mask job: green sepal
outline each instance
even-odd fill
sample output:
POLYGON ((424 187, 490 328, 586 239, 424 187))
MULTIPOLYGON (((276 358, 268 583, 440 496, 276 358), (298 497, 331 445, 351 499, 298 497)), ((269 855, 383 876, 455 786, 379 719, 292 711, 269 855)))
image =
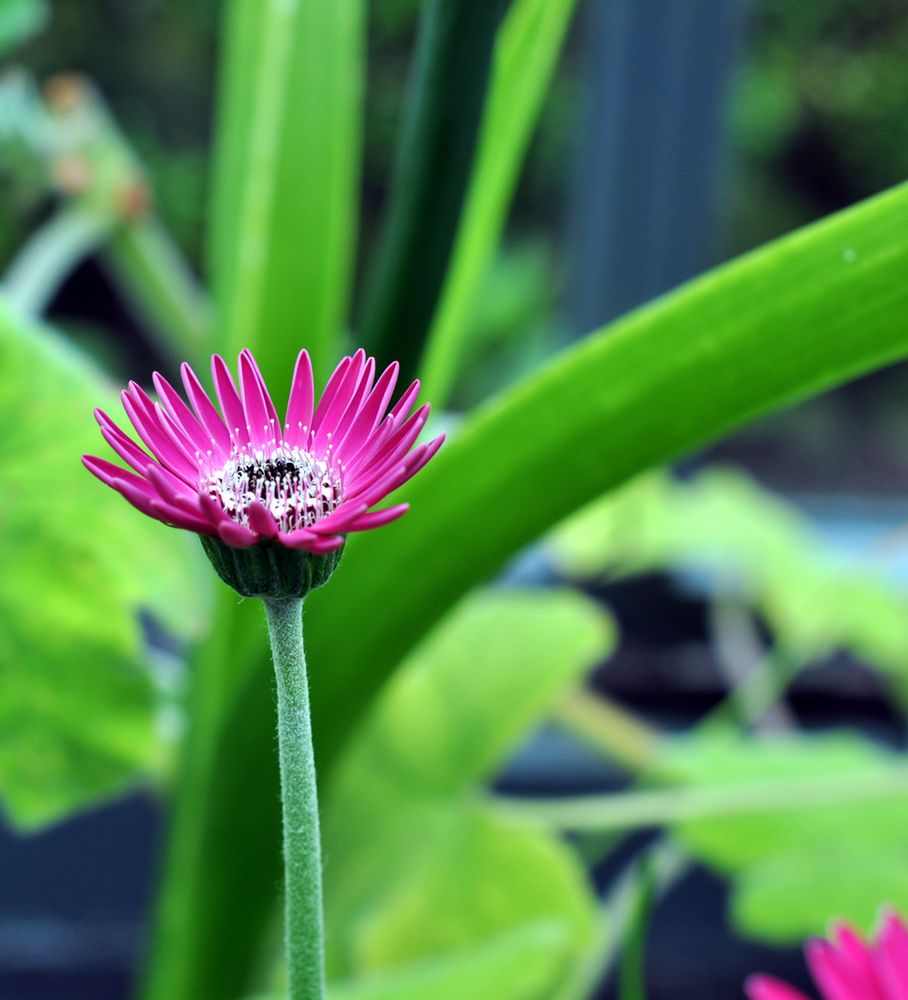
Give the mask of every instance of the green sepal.
POLYGON ((241 595, 253 597, 287 599, 304 597, 312 590, 323 585, 333 573, 340 561, 343 547, 323 555, 313 554, 301 549, 292 549, 271 541, 265 541, 247 548, 233 548, 215 537, 199 536, 203 547, 220 578, 241 595))

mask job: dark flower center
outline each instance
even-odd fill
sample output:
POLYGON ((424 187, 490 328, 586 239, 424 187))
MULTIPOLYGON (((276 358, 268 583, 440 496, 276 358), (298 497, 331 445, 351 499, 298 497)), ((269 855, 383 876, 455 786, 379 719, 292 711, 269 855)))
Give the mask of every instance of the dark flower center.
POLYGON ((248 507, 257 499, 272 513, 282 531, 289 532, 310 526, 336 509, 342 501, 342 482, 339 473, 331 464, 299 448, 278 447, 268 455, 243 453, 231 459, 220 469, 211 473, 200 485, 236 521, 248 525, 248 507))

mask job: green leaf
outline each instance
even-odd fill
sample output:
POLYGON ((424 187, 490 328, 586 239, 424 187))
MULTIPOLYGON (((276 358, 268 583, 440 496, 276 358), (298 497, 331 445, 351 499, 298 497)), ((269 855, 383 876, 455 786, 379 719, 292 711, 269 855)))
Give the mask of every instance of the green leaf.
POLYGON ((49 5, 43 0, 4 0, 0 9, 0 54, 5 54, 43 29, 49 18, 50 12, 49 5))
POLYGON ((443 283, 473 160, 496 34, 507 0, 427 0, 423 3, 420 27, 392 191, 378 255, 378 265, 369 286, 362 321, 362 341, 382 361, 399 360, 406 380, 411 377, 443 283))
POLYGON ((43 329, 21 322, 0 302, 0 414, 2 418, 0 486, 5 500, 0 516, 4 569, 0 583, 0 664, 0 790, 9 817, 17 826, 29 828, 45 824, 113 793, 160 768, 162 745, 157 737, 155 682, 147 664, 137 612, 145 608, 183 636, 198 634, 204 625, 205 586, 201 583, 201 559, 191 540, 145 518, 86 472, 79 462, 80 452, 107 450, 91 417, 92 407, 109 402, 109 390, 85 359, 43 329))
POLYGON ((743 871, 736 877, 732 903, 732 915, 737 926, 751 936, 777 945, 791 946, 809 936, 824 935, 833 920, 844 920, 869 935, 877 925, 881 910, 889 906, 903 913, 908 906, 908 869, 903 850, 893 845, 882 851, 863 850, 855 851, 838 839, 835 848, 819 846, 812 852, 786 853, 777 858, 769 857, 743 871))
POLYGON ((808 522, 798 511, 737 472, 712 470, 680 483, 663 474, 646 475, 575 516, 556 532, 549 546, 562 571, 584 578, 609 573, 624 574, 667 567, 704 570, 718 577, 728 587, 754 603, 786 653, 804 662, 845 648, 877 667, 904 678, 908 670, 908 606, 896 586, 873 567, 836 562, 824 548, 808 522))
POLYGON ((491 84, 484 113, 476 158, 445 284, 434 318, 420 369, 428 397, 437 407, 444 404, 463 358, 464 342, 472 309, 500 238, 522 166, 577 0, 513 0, 497 40, 491 84))
POLYGON ((466 997, 497 998, 501 1000, 537 1000, 553 977, 565 949, 567 934, 557 922, 541 921, 527 924, 511 932, 484 940, 475 947, 434 957, 364 981, 329 988, 329 1000, 424 1000, 428 997, 438 1000, 462 1000, 466 997))
POLYGON ((357 208, 364 19, 363 0, 231 0, 225 12, 225 35, 209 255, 215 293, 220 345, 230 355, 248 346, 255 354, 279 397, 299 347, 308 346, 319 372, 336 360, 351 281, 357 208))
MULTIPOLYGON (((674 832, 686 850, 696 858, 730 876, 733 882, 733 911, 743 930, 767 940, 792 943, 810 934, 823 933, 831 917, 845 918, 869 929, 881 904, 908 905, 908 859, 904 854, 904 831, 908 822, 908 801, 893 800, 793 808, 679 823, 674 832)), ((834 775, 839 783, 861 786, 898 764, 898 757, 875 748, 857 736, 844 733, 820 737, 787 736, 746 738, 725 730, 709 730, 694 739, 675 740, 665 753, 665 772, 689 787, 709 788, 712 784, 757 789, 768 779, 789 780, 834 775)))
MULTIPOLYGON (((391 793, 408 798, 450 796, 491 777, 525 736, 544 717, 560 693, 592 667, 614 645, 614 629, 598 606, 570 591, 482 591, 453 610, 402 667, 370 721, 345 755, 345 771, 359 770, 359 779, 383 798, 391 793)), ((353 809, 362 804, 359 788, 349 804, 353 809)))
POLYGON ((545 714, 555 699, 602 655, 611 637, 600 611, 585 599, 570 593, 500 591, 482 594, 464 603, 427 640, 402 669, 345 756, 329 794, 324 832, 327 854, 333 860, 326 870, 330 969, 346 975, 399 965, 476 942, 536 917, 558 919, 568 935, 562 959, 589 933, 591 903, 579 863, 557 839, 497 814, 477 799, 474 784, 489 779, 545 714))
POLYGON ((331 663, 331 670, 313 672, 313 705, 323 768, 390 671, 451 603, 478 581, 493 575, 513 553, 576 509, 645 468, 689 452, 751 420, 903 357, 908 351, 908 186, 902 186, 733 262, 611 325, 477 412, 402 493, 413 510, 398 525, 349 541, 344 569, 309 599, 308 642, 312 662, 331 663), (336 622, 357 622, 338 642, 336 622))
POLYGON ((358 851, 336 854, 337 875, 328 881, 329 928, 333 941, 332 968, 362 974, 412 962, 428 956, 472 945, 536 919, 553 920, 564 934, 558 958, 562 973, 568 960, 581 952, 591 933, 593 905, 582 867, 567 848, 555 838, 496 816, 490 808, 455 802, 411 807, 361 838, 358 851), (332 911, 331 892, 338 898, 332 911))

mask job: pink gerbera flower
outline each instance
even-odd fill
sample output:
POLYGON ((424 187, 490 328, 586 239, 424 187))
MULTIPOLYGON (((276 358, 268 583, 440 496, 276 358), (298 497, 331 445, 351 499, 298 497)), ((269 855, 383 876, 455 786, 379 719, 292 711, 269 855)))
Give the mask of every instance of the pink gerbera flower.
MULTIPOLYGON (((808 942, 805 949, 808 965, 823 1000, 908 1000, 908 930, 898 914, 890 912, 885 915, 875 943, 865 943, 855 931, 842 924, 834 929, 833 940, 814 939, 808 942)), ((772 977, 757 975, 748 980, 746 988, 749 1000, 808 1000, 801 992, 772 977)))
POLYGON ((379 510, 370 509, 419 471, 439 449, 444 436, 414 447, 428 417, 429 404, 413 410, 420 383, 414 382, 388 410, 399 372, 395 362, 375 380, 375 361, 361 350, 339 362, 316 406, 309 353, 301 351, 297 360, 285 420, 281 423, 263 378, 249 350, 240 354, 238 386, 220 355, 212 356, 212 372, 220 413, 189 366, 182 365, 182 379, 189 405, 161 375, 152 376, 160 401, 155 403, 134 381, 122 394, 123 406, 145 450, 136 443, 101 410, 95 410, 103 437, 130 469, 93 456, 82 456, 86 468, 143 512, 166 524, 218 539, 233 550, 268 543, 321 556, 342 547, 345 534, 386 525, 407 511, 406 503, 379 510))

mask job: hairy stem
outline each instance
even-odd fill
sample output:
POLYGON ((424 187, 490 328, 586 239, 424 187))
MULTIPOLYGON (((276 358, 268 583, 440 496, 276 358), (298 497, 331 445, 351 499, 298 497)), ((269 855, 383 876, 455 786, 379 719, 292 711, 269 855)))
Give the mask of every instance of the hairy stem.
POLYGON ((322 1000, 325 994, 321 852, 317 794, 302 623, 302 599, 270 600, 265 602, 277 683, 278 723, 285 875, 285 939, 289 1000, 322 1000))

